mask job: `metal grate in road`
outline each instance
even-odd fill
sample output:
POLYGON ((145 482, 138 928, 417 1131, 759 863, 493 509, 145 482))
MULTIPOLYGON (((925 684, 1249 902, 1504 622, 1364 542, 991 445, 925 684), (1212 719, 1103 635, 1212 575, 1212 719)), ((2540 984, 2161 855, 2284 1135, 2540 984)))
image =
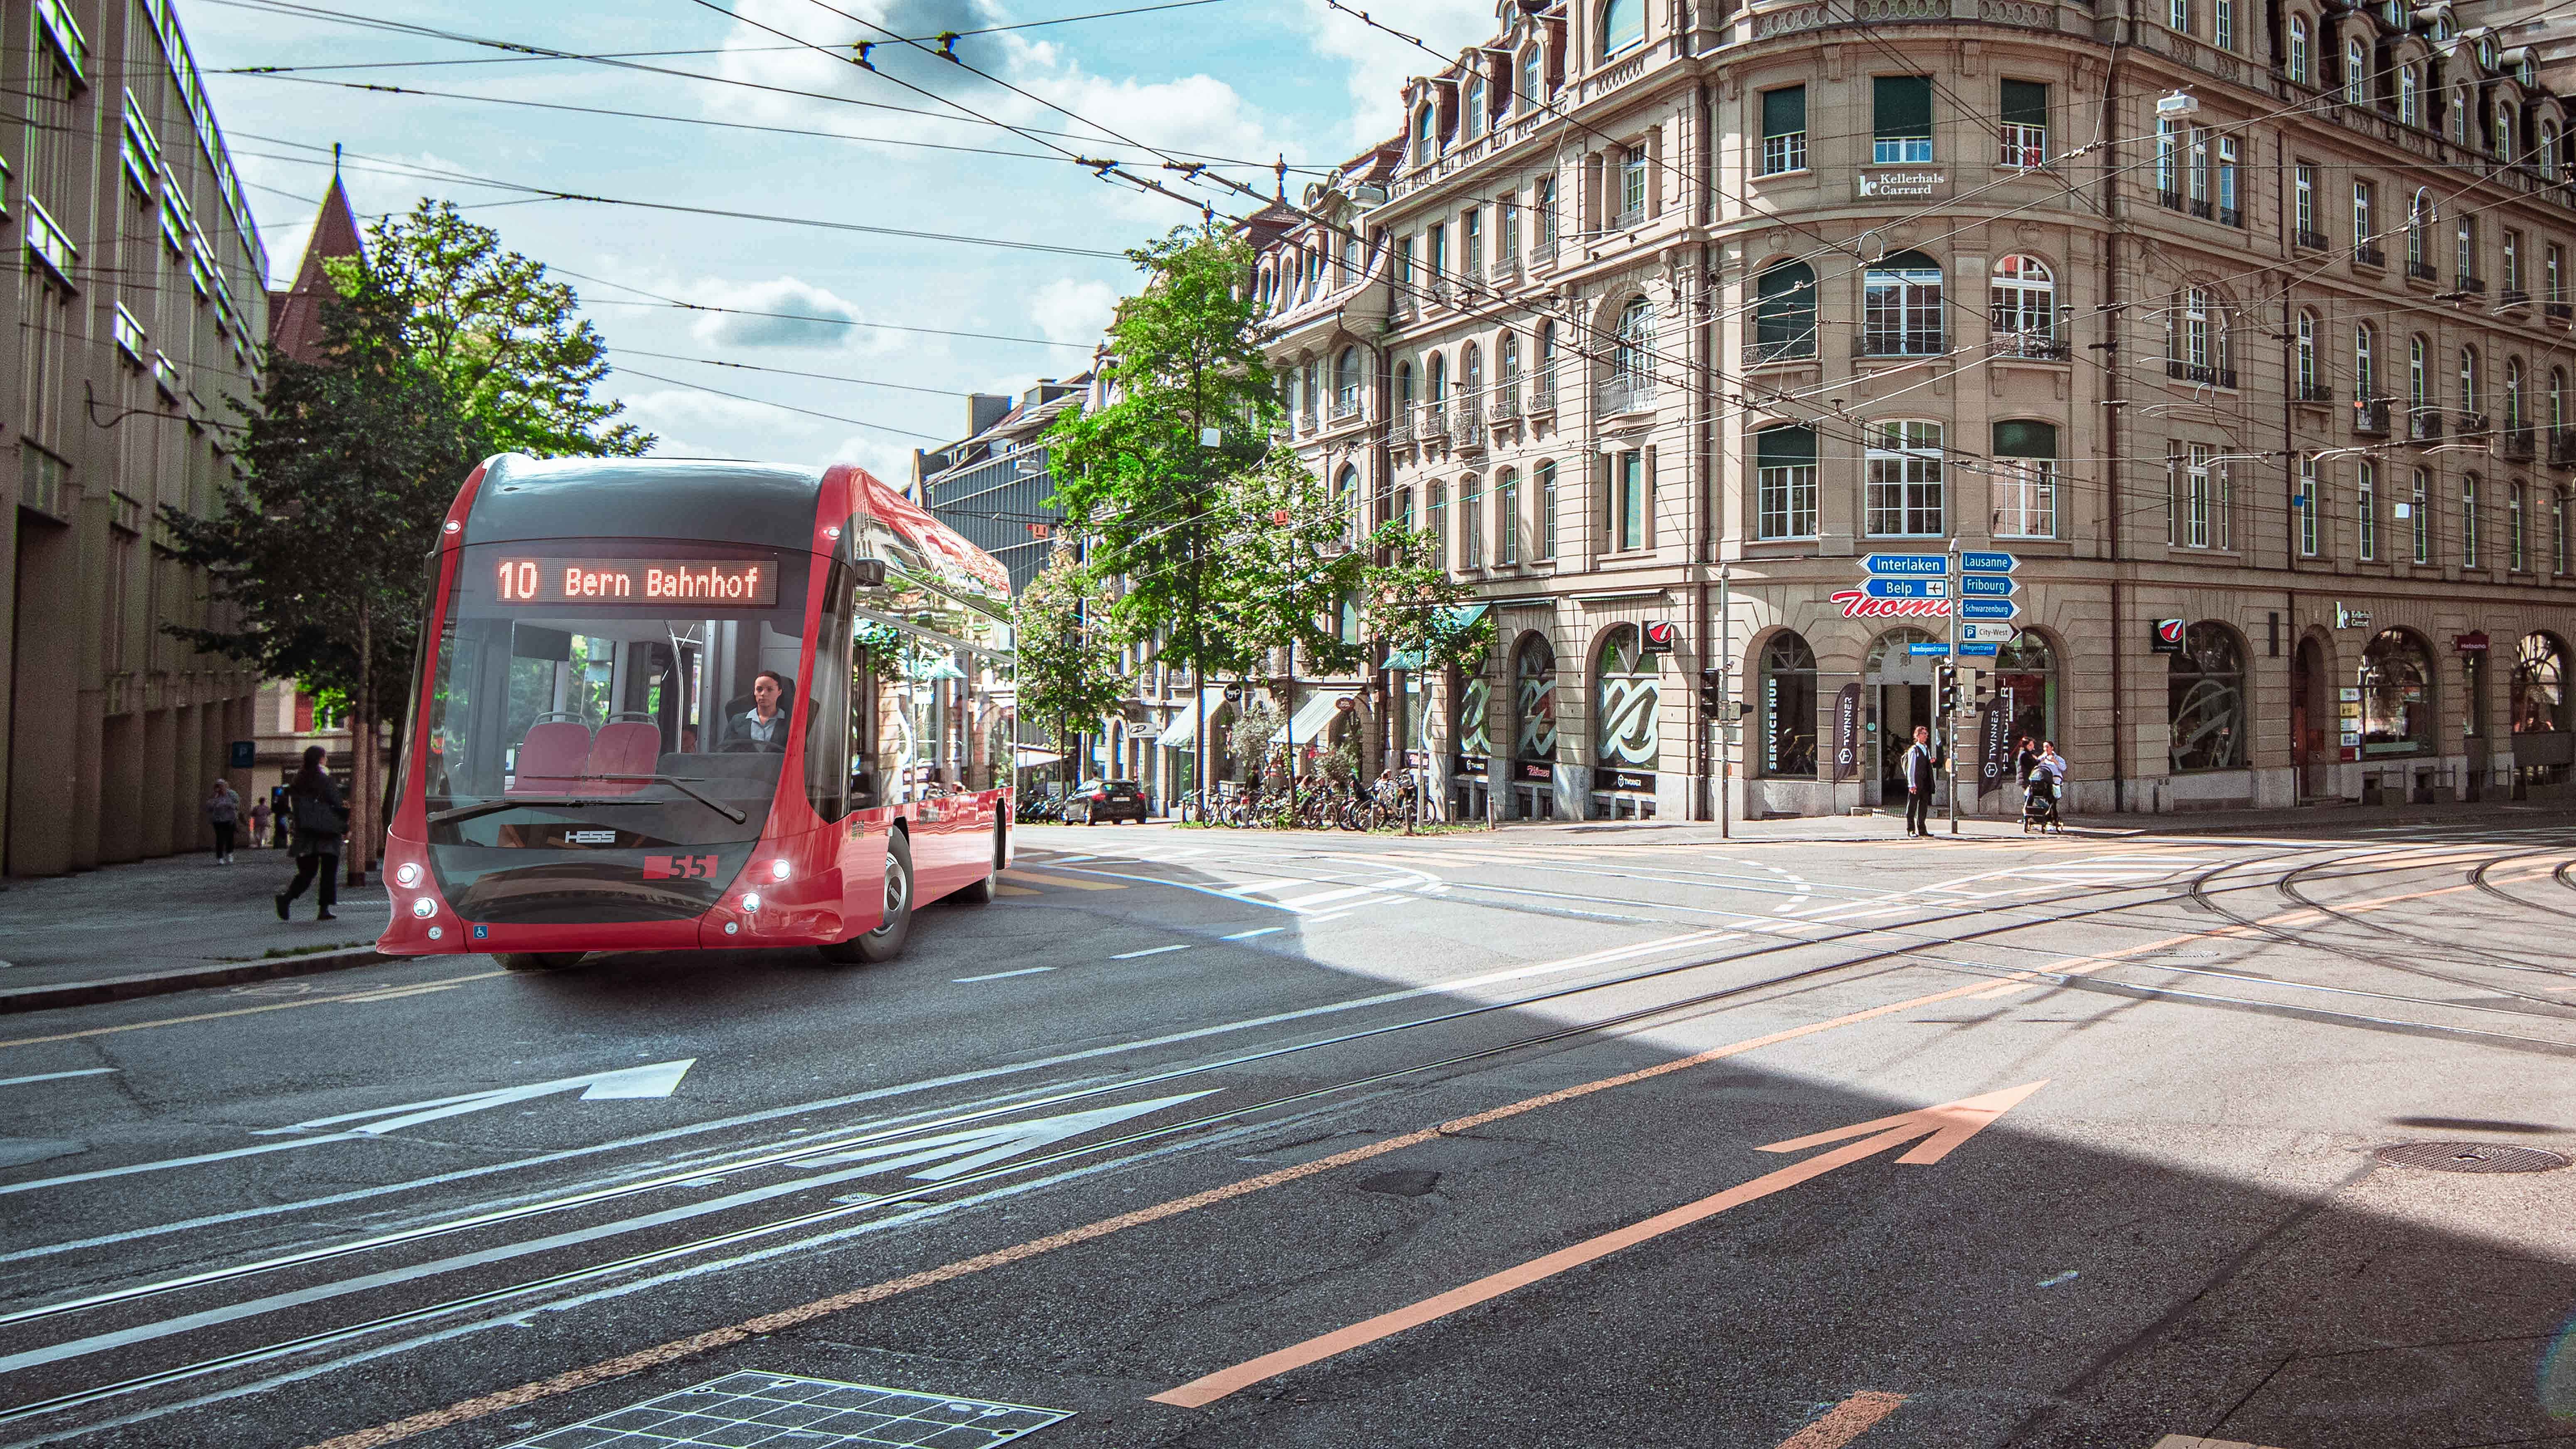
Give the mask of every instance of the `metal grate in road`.
POLYGON ((508 1449, 839 1449, 843 1446, 912 1446, 916 1449, 975 1449, 1007 1443, 1071 1416, 1069 1412, 937 1395, 790 1375, 739 1372, 519 1441, 508 1449))
POLYGON ((2478 1142, 2421 1142, 2396 1145, 2380 1149, 2377 1155, 2382 1161, 2401 1166, 2438 1171, 2480 1173, 2518 1173, 2551 1171, 2569 1166, 2569 1159, 2555 1152, 2523 1146, 2478 1142))

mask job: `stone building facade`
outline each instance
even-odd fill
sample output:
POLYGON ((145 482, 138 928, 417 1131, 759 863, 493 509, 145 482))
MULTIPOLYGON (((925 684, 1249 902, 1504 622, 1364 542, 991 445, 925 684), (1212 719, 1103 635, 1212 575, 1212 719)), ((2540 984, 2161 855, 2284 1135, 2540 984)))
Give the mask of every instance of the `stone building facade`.
POLYGON ((229 403, 253 394, 257 345, 266 334, 266 257, 171 0, 0 0, 0 61, 21 101, 0 124, 8 167, 1 224, 17 250, 16 284, 0 293, 0 333, 10 344, 0 375, 0 416, 16 463, 0 471, 0 511, 10 534, 0 560, 0 714, 9 732, 0 756, 0 874, 47 875, 193 848, 211 839, 199 806, 236 742, 253 739, 254 672, 185 648, 161 627, 209 623, 206 581, 167 555, 157 513, 165 505, 203 514, 216 506, 240 420, 229 403))
MULTIPOLYGON (((1932 721, 1935 657, 1953 633, 2018 635, 1966 656, 2016 731, 2059 741, 2077 808, 2153 811, 2561 789, 2572 758, 2564 677, 2576 607, 2570 556, 2576 197, 2567 108, 2468 10, 2233 0, 1872 0, 1859 6, 1571 0, 1543 10, 1503 5, 1494 37, 1406 87, 1403 137, 1313 189, 1264 243, 1261 275, 1298 444, 1354 497, 1355 527, 1400 517, 1432 532, 1499 624, 1485 668, 1427 684, 1412 726, 1456 805, 1514 816, 1707 818, 1729 812, 1811 815, 1879 804, 1910 726, 1932 721), (1868 555, 2009 552, 2012 592, 1954 622, 1949 601, 1872 597, 1868 555), (1698 703, 1703 678, 1723 688, 1727 738, 1698 703)), ((1963 810, 2018 810, 2016 791, 1966 793, 1963 810)), ((1367 680, 1383 700, 1416 681, 1367 680)))

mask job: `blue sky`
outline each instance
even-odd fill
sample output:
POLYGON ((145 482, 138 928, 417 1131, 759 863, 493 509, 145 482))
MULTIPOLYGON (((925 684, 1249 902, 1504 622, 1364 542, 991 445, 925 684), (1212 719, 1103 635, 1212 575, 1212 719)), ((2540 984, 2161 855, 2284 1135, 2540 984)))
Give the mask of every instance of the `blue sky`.
MULTIPOLYGON (((894 482, 909 476, 911 449, 958 435, 967 391, 1010 391, 1081 368, 1115 298, 1135 282, 1123 258, 1000 248, 570 201, 515 201, 512 192, 419 173, 488 178, 604 197, 1012 241, 1112 254, 1197 216, 1193 208, 1102 183, 1075 163, 934 147, 1047 154, 1011 131, 959 117, 949 102, 1029 128, 1069 132, 1057 142, 1085 156, 1157 159, 1086 125, 1097 122, 1151 147, 1257 163, 1227 172, 1268 191, 1271 159, 1327 167, 1397 128, 1397 86, 1437 61, 1313 0, 1221 0, 1151 13, 966 37, 957 53, 1026 97, 927 56, 879 46, 876 75, 797 42, 841 49, 886 30, 913 38, 1121 8, 1137 0, 642 0, 642 4, 413 3, 409 0, 178 0, 278 274, 295 267, 337 142, 348 150, 342 176, 361 214, 406 208, 424 194, 452 199, 537 261, 640 291, 571 278, 622 369, 606 387, 673 454, 858 461, 894 482), (752 83, 736 86, 590 62, 521 59, 485 46, 375 27, 383 22, 583 54, 686 51, 632 62, 752 83), (685 311, 644 296, 1031 340, 1001 341, 685 311), (350 88, 365 83, 774 128, 761 132, 350 88), (294 66, 293 79, 226 70, 294 66), (702 358, 783 371, 717 367, 702 358)), ((1452 52, 1493 30, 1491 0, 1398 0, 1361 8, 1452 52)))

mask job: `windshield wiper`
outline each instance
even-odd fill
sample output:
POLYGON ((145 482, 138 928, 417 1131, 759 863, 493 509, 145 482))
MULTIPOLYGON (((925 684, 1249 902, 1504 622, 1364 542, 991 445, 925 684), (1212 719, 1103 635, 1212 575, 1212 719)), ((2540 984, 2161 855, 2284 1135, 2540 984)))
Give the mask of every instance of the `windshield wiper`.
MULTIPOLYGON (((574 808, 604 805, 658 804, 663 802, 629 796, 602 797, 514 797, 484 801, 431 814, 425 823, 432 825, 454 822, 521 807, 574 808)), ((747 814, 690 787, 680 779, 664 775, 604 774, 563 777, 576 779, 666 784, 738 824, 747 822, 747 814)))

